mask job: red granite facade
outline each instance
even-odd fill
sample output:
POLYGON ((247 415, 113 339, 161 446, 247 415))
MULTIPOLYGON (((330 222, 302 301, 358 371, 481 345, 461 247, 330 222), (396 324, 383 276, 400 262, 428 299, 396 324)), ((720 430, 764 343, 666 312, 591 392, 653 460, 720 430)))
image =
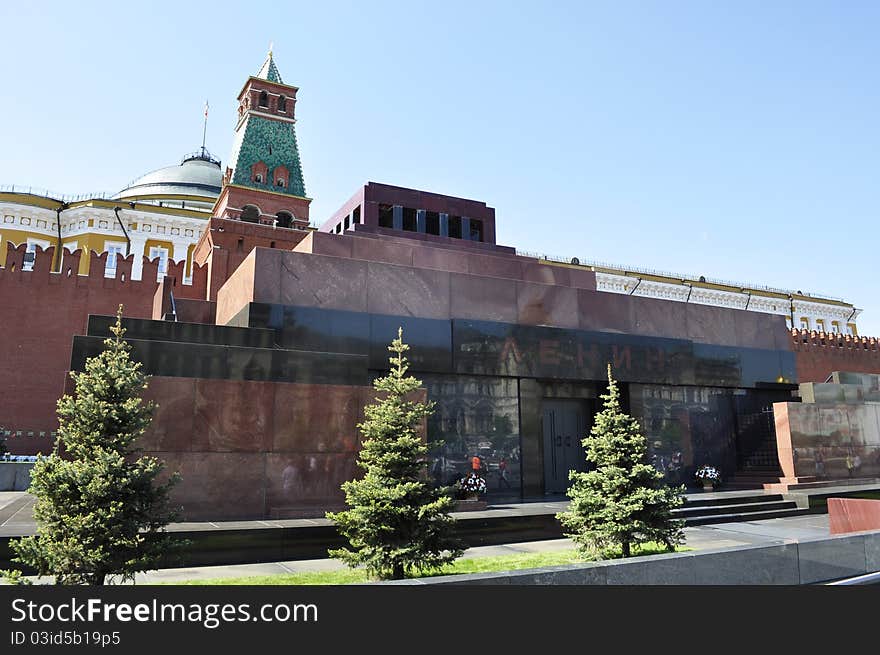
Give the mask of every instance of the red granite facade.
POLYGON ((871 530, 880 530, 880 500, 848 498, 828 498, 828 508, 830 531, 832 535, 871 530))
POLYGON ((376 395, 371 386, 317 385, 163 377, 152 377, 144 397, 158 404, 153 421, 139 443, 146 453, 164 459, 170 471, 181 472, 181 483, 174 489, 173 502, 181 504, 186 520, 223 520, 320 516, 325 509, 342 507, 341 482, 357 476, 356 456, 360 445, 357 423, 363 420, 363 407, 376 395))

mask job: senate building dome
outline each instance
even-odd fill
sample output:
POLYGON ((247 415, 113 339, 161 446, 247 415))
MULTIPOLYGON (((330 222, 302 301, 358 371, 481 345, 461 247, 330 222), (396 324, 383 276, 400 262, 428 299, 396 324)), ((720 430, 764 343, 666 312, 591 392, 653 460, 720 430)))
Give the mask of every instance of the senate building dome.
POLYGON ((165 206, 198 209, 211 209, 222 188, 222 175, 219 160, 214 158, 203 146, 201 149, 184 157, 180 164, 157 169, 134 180, 118 193, 115 198, 161 205, 165 206))

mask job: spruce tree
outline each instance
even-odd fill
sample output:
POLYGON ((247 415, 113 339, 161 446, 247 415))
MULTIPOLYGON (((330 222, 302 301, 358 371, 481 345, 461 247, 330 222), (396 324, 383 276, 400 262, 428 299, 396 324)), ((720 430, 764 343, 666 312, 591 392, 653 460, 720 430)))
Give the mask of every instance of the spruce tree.
POLYGON ((398 330, 398 336, 387 349, 394 354, 390 357, 391 369, 388 375, 374 381, 374 387, 380 394, 373 403, 365 407, 365 419, 358 427, 364 439, 357 463, 365 472, 363 478, 345 482, 342 486, 349 509, 336 513, 328 513, 327 517, 335 521, 341 534, 347 538, 350 546, 328 552, 330 556, 342 560, 352 567, 364 566, 371 575, 384 579, 401 579, 417 572, 434 570, 455 560, 464 551, 453 535, 454 520, 449 513, 455 504, 447 489, 433 487, 426 476, 428 447, 421 433, 422 421, 433 412, 434 403, 412 401, 412 395, 421 387, 421 381, 407 375, 408 365, 404 354, 410 347, 402 341, 402 329, 398 330))
POLYGON ((147 386, 140 363, 131 361, 121 322, 122 305, 111 331, 114 336, 104 341, 104 352, 87 360, 84 372, 70 374, 75 383, 75 395, 64 395, 57 403, 59 429, 54 451, 47 457, 39 457, 32 471, 29 492, 37 497, 33 513, 37 523, 37 534, 11 542, 18 562, 34 567, 39 575, 55 576, 56 584, 104 584, 107 576, 120 576, 122 580, 132 580, 136 572, 151 569, 176 545, 164 532, 165 525, 176 517, 169 505, 169 491, 177 481, 177 473, 161 484, 157 480, 165 467, 156 457, 139 456, 135 442, 152 420, 153 404, 144 402, 139 395, 147 386))
POLYGON ((588 555, 595 550, 606 554, 612 546, 619 545, 625 558, 630 556, 634 545, 651 541, 662 542, 670 552, 683 541, 682 521, 672 518, 671 511, 684 503, 684 487, 672 487, 664 484, 663 475, 649 463, 647 441, 641 433, 637 420, 621 411, 618 387, 608 365, 609 392, 601 397, 604 401, 603 410, 597 414, 590 434, 583 439, 588 463, 596 467, 586 472, 570 471, 569 496, 571 500, 568 511, 557 515, 566 531, 566 535, 575 541, 583 553, 588 555))

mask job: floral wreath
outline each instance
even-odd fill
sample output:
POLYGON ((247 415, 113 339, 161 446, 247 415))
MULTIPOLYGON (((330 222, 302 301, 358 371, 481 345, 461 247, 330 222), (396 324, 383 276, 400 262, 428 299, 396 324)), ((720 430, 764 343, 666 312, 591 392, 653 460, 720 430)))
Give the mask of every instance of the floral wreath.
POLYGON ((719 469, 713 466, 708 465, 704 465, 697 469, 694 475, 698 480, 716 482, 720 481, 721 475, 719 469))
POLYGON ((462 478, 457 482, 462 491, 472 493, 487 493, 487 484, 485 479, 474 473, 472 473, 467 476, 462 478))

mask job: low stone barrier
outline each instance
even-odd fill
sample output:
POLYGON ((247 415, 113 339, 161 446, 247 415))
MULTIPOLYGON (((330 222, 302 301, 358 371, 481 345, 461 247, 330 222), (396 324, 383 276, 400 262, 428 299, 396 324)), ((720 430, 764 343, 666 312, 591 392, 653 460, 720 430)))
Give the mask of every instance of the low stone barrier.
POLYGON ((30 474, 35 462, 0 462, 0 491, 26 491, 30 484, 30 474))
POLYGON ((862 533, 807 540, 781 542, 777 544, 694 551, 504 572, 443 576, 376 583, 398 585, 635 585, 806 585, 880 571, 880 530, 862 533))

